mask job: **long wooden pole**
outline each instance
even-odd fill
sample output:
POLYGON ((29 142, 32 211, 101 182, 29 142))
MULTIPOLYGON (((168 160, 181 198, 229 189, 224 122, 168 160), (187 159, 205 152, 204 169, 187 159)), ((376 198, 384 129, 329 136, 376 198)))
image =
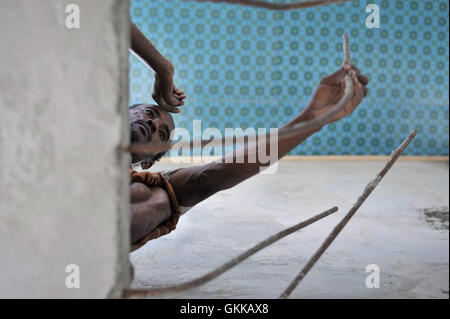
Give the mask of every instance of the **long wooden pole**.
POLYGON ((183 283, 175 285, 149 289, 141 290, 125 290, 123 293, 123 298, 130 298, 137 297, 144 298, 187 290, 201 285, 217 277, 246 259, 264 248, 281 239, 337 211, 338 207, 333 207, 324 212, 321 213, 298 224, 288 228, 264 240, 233 259, 212 271, 196 279, 183 283))
POLYGON ((272 10, 277 10, 281 11, 299 9, 304 9, 314 7, 346 2, 350 1, 352 0, 322 0, 304 1, 300 1, 288 3, 273 3, 265 1, 257 0, 194 0, 200 2, 223 3, 234 4, 238 5, 255 7, 272 10))
POLYGON ((416 132, 414 129, 410 134, 403 142, 400 146, 391 153, 391 157, 384 167, 369 184, 368 183, 362 194, 344 217, 336 226, 313 256, 310 259, 300 272, 280 296, 279 298, 287 298, 302 280, 315 264, 335 239, 349 221, 376 187, 393 165, 412 140, 416 136, 416 132))

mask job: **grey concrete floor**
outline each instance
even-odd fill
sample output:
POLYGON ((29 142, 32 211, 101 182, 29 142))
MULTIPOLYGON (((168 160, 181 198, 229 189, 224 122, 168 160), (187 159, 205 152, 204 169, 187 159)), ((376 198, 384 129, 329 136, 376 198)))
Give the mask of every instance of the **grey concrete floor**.
MULTIPOLYGON (((270 235, 334 206, 340 207, 338 212, 298 232, 287 237, 258 253, 213 281, 189 291, 164 296, 164 298, 277 298, 356 200, 366 185, 384 165, 384 162, 357 161, 305 162, 280 162, 277 174, 256 176, 232 189, 221 192, 201 203, 182 216, 176 230, 167 236, 155 240, 129 255, 136 271, 132 288, 146 288, 186 281, 206 273, 237 255, 270 235)), ((449 181, 447 163, 399 162, 392 169, 293 293, 291 298, 449 298, 449 232, 448 227, 449 181), (365 284, 367 274, 364 269, 370 264, 377 264, 380 268, 380 288, 368 289, 365 284), (433 214, 436 209, 442 213, 433 214)), ((171 164, 158 164, 154 171, 178 167, 171 164)))

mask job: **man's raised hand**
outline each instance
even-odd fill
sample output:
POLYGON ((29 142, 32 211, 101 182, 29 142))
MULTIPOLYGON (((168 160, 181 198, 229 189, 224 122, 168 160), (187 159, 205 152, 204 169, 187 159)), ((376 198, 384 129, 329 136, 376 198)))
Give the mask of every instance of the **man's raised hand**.
POLYGON ((175 113, 179 113, 180 111, 179 107, 184 105, 184 100, 186 96, 182 90, 176 87, 173 82, 174 69, 173 64, 169 61, 167 61, 167 69, 163 72, 155 73, 152 96, 158 106, 165 110, 169 112, 175 113))
POLYGON ((318 87, 314 93, 310 103, 304 111, 308 116, 310 118, 317 118, 328 112, 344 95, 345 86, 345 82, 344 78, 347 73, 351 76, 354 86, 353 95, 350 101, 344 109, 333 117, 328 123, 335 122, 352 113, 361 102, 363 98, 367 95, 368 91, 366 87, 369 81, 367 77, 361 74, 360 70, 357 67, 345 65, 334 73, 322 79, 318 87))

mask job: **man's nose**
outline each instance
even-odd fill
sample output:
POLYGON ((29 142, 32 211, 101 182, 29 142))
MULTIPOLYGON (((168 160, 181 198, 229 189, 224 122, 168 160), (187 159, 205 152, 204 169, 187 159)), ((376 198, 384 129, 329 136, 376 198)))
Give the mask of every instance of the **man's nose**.
POLYGON ((150 127, 152 132, 151 133, 153 134, 158 131, 159 125, 158 121, 154 121, 151 119, 146 122, 148 123, 150 127))

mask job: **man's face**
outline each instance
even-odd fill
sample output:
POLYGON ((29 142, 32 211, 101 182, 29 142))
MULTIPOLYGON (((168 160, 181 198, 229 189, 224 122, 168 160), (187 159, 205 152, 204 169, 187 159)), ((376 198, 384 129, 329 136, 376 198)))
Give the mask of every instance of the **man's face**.
MULTIPOLYGON (((131 136, 131 143, 142 144, 146 144, 150 146, 167 146, 170 142, 170 135, 175 126, 172 118, 170 114, 154 105, 148 104, 143 104, 129 109, 131 136)), ((140 154, 132 153, 132 163, 136 163, 145 160, 152 160, 157 154, 140 154)))

